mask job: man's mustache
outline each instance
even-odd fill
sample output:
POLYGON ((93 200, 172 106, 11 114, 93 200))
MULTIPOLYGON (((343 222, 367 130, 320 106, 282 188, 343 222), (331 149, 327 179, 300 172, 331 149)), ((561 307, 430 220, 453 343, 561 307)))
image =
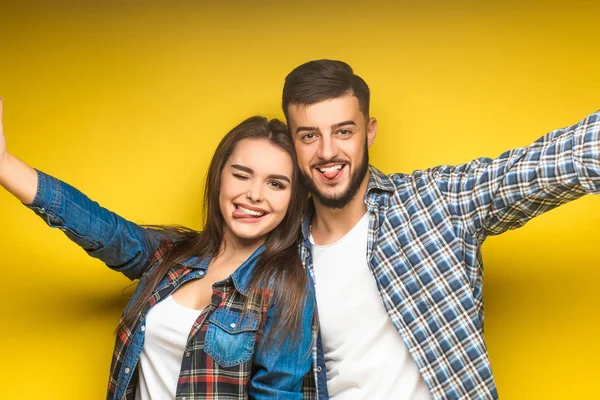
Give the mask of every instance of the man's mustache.
POLYGON ((329 164, 347 164, 351 163, 347 160, 344 160, 335 158, 327 161, 321 161, 318 163, 313 164, 309 167, 314 168, 318 168, 323 167, 329 164))

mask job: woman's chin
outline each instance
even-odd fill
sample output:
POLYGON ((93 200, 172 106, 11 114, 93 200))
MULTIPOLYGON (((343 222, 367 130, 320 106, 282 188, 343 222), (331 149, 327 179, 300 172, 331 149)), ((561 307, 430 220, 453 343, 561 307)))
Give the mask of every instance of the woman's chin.
POLYGON ((240 229, 230 229, 231 237, 232 240, 242 243, 246 245, 252 244, 258 242, 264 242, 268 234, 262 231, 258 232, 256 230, 240 229))

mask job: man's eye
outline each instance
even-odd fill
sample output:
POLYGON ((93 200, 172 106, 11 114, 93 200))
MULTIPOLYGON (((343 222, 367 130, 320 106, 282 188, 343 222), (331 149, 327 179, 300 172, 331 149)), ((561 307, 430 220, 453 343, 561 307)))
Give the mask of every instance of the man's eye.
POLYGON ((351 131, 346 129, 343 129, 337 132, 340 134, 343 135, 348 135, 352 133, 351 131))
POLYGON ((316 136, 316 135, 312 133, 308 133, 302 136, 303 141, 304 140, 311 140, 315 138, 316 136))

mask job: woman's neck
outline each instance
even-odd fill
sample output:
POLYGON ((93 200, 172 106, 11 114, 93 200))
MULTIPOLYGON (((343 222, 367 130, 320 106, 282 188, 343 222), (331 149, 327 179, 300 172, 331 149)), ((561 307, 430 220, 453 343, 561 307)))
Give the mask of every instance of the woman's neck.
POLYGON ((224 236, 219 252, 214 258, 214 261, 218 260, 223 261, 239 261, 240 263, 244 261, 258 249, 266 241, 266 237, 253 239, 244 239, 236 236, 227 231, 224 236))

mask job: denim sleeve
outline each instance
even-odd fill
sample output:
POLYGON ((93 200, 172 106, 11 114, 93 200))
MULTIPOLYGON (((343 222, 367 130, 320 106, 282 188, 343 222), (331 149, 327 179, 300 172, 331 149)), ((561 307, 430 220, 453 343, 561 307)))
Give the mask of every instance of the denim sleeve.
POLYGON ((82 248, 91 256, 101 260, 112 269, 122 273, 132 280, 139 278, 158 250, 160 245, 160 238, 157 233, 139 226, 102 207, 75 188, 38 170, 38 186, 36 195, 33 202, 27 206, 43 219, 51 227, 60 229, 70 239, 82 248))
MULTIPOLYGON (((292 400, 304 398, 301 391, 304 376, 308 373, 312 365, 313 316, 315 303, 314 294, 311 289, 307 287, 307 294, 304 308, 297 342, 293 343, 290 337, 284 339, 281 345, 277 344, 266 346, 259 345, 254 356, 253 374, 250 382, 249 393, 251 399, 263 400, 279 398, 292 400)), ((272 305, 267 314, 263 338, 268 335, 274 321, 275 310, 272 305)))
POLYGON ((446 199, 450 213, 457 217, 471 234, 481 242, 487 235, 499 234, 507 230, 518 228, 533 218, 560 205, 589 193, 600 193, 600 111, 590 115, 575 125, 550 132, 529 146, 506 152, 495 159, 478 159, 463 165, 438 167, 428 171, 433 177, 446 199))

